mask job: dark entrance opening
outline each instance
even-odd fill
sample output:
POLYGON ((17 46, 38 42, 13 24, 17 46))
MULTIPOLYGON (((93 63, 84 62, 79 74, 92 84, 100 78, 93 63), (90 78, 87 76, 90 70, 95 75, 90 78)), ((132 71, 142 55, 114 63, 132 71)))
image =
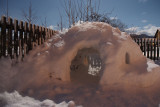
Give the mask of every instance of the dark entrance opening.
POLYGON ((77 53, 77 54, 73 60, 72 60, 70 68, 71 72, 70 73, 71 82, 75 83, 90 84, 98 84, 100 79, 100 74, 102 61, 101 60, 99 52, 96 49, 92 48, 84 48, 80 50, 77 53))

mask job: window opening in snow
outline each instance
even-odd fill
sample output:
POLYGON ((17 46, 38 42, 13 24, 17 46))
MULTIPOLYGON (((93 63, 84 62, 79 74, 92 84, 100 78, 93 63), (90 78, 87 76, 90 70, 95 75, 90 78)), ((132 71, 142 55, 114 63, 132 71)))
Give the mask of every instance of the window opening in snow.
POLYGON ((71 82, 77 83, 81 83, 85 84, 89 83, 90 84, 98 84, 100 79, 100 75, 101 67, 102 62, 98 51, 93 48, 84 48, 80 50, 77 53, 77 54, 73 60, 72 60, 70 68, 71 72, 70 73, 71 82))
POLYGON ((128 51, 125 56, 125 60, 126 64, 130 64, 130 57, 128 53, 128 51))

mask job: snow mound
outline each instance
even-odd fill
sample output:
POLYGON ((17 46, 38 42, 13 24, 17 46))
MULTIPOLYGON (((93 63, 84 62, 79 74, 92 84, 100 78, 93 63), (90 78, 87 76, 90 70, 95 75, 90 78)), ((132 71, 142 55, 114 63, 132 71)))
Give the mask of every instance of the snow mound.
POLYGON ((6 103, 5 107, 83 107, 81 106, 76 106, 74 102, 75 101, 71 101, 67 103, 64 101, 58 104, 57 105, 54 101, 47 99, 43 101, 36 100, 33 98, 27 96, 25 97, 21 96, 17 91, 12 92, 14 93, 3 92, 5 93, 0 93, 0 101, 2 101, 6 103))
POLYGON ((155 68, 159 67, 159 65, 155 64, 153 61, 149 60, 147 62, 148 68, 147 66, 147 71, 150 72, 155 68))

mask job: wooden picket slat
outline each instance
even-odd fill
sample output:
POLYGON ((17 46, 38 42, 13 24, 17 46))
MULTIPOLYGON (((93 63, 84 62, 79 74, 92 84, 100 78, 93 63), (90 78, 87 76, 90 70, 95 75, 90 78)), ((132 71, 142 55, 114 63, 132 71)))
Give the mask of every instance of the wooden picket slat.
POLYGON ((20 29, 19 27, 20 33, 20 52, 22 56, 22 61, 24 57, 24 35, 23 31, 24 33, 23 21, 20 21, 20 29))
MULTIPOLYGON (((2 54, 2 33, 0 32, 0 59, 3 55, 2 54)), ((1 29, 2 27, 1 21, 0 22, 0 31, 3 30, 1 29)))
POLYGON ((40 34, 39 31, 39 26, 36 26, 36 41, 39 46, 40 44, 40 40, 39 37, 40 39, 39 34, 40 34))
POLYGON ((151 54, 150 59, 154 58, 152 57, 153 53, 153 42, 151 38, 150 47, 151 47, 150 50, 151 48, 150 53, 151 54))
POLYGON ((32 31, 33 35, 33 39, 32 50, 34 48, 36 41, 36 27, 34 23, 33 26, 32 31))
POLYGON ((14 19, 14 54, 15 52, 17 59, 18 57, 18 47, 19 43, 18 38, 18 20, 16 19, 14 19))
POLYGON ((2 38, 1 45, 1 54, 4 56, 6 56, 6 17, 2 16, 2 21, 1 19, 2 23, 1 34, 1 40, 2 38))
POLYGON ((8 37, 9 42, 8 55, 9 53, 12 60, 14 52, 12 51, 13 47, 13 36, 12 32, 13 28, 13 21, 9 16, 8 20, 8 24, 9 26, 8 31, 8 35, 9 39, 8 37))
POLYGON ((153 60, 158 60, 159 58, 159 44, 158 46, 159 42, 159 39, 153 38, 140 38, 142 39, 138 38, 133 38, 136 43, 140 46, 140 48, 144 55, 145 56, 148 58, 152 59, 153 60))
POLYGON ((30 22, 29 25, 29 36, 28 45, 28 49, 29 51, 32 50, 32 46, 33 38, 32 28, 32 24, 30 22))
POLYGON ((154 46, 154 60, 156 60, 156 39, 154 39, 154 44, 153 42, 154 46))
POLYGON ((144 37, 144 44, 143 42, 144 46, 144 56, 146 56, 146 39, 144 37))
POLYGON ((159 37, 157 40, 157 60, 158 60, 160 56, 158 55, 160 54, 159 51, 159 37))
POLYGON ((43 44, 42 43, 42 27, 40 25, 39 30, 39 45, 43 44))
POLYGON ((24 31, 24 57, 27 53, 27 36, 28 28, 28 24, 29 23, 25 22, 24 31))

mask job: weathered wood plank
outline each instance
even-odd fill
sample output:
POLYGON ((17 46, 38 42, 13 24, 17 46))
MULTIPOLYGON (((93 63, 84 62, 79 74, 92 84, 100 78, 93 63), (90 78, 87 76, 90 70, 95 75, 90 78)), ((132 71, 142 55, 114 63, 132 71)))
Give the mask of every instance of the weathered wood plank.
POLYGON ((34 48, 36 41, 36 27, 34 23, 32 29, 33 36, 33 40, 32 49, 34 48))
POLYGON ((19 27, 20 33, 20 52, 22 56, 22 61, 24 57, 24 32, 23 21, 20 21, 20 29, 19 27))
POLYGON ((28 27, 28 23, 26 22, 25 21, 24 32, 24 57, 27 53, 27 47, 28 49, 27 45, 27 41, 28 43, 27 38, 28 27))
POLYGON ((146 56, 146 39, 144 37, 144 43, 143 41, 144 45, 144 56, 146 56))
POLYGON ((2 16, 2 21, 1 19, 2 24, 1 33, 1 54, 4 56, 6 56, 6 17, 4 16, 2 16))
POLYGON ((29 34, 28 47, 28 51, 32 50, 32 46, 33 38, 32 25, 33 24, 29 23, 29 34))
POLYGON ((14 54, 15 52, 17 59, 18 57, 18 53, 19 55, 18 50, 19 45, 18 34, 18 20, 16 19, 14 19, 14 54))
POLYGON ((8 33, 9 39, 8 37, 9 42, 8 55, 9 53, 12 60, 13 56, 14 52, 12 51, 13 47, 13 35, 12 32, 13 28, 12 24, 13 26, 13 22, 12 18, 9 17, 8 20, 9 29, 8 27, 8 33))
POLYGON ((151 38, 150 47, 151 47, 150 50, 151 48, 150 53, 151 54, 150 59, 153 59, 153 55, 152 57, 153 53, 153 42, 151 38))
POLYGON ((147 58, 149 58, 149 52, 150 48, 149 43, 149 38, 147 41, 147 58))

